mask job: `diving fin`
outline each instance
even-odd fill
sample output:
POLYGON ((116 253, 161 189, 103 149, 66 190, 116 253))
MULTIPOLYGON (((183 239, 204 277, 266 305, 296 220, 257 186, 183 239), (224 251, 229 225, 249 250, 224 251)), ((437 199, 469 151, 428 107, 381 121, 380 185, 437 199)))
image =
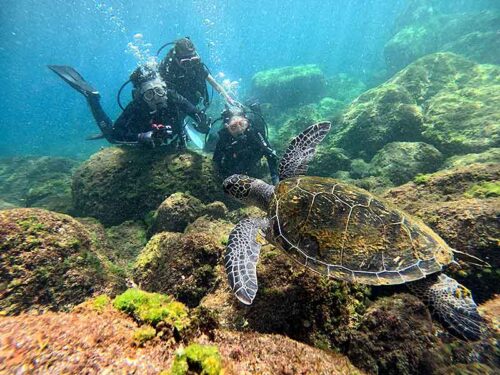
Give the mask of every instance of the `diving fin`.
POLYGON ((96 140, 103 139, 105 138, 104 134, 100 133, 100 134, 91 135, 87 137, 86 136, 86 140, 96 140))
POLYGON ((50 69, 59 76, 72 87, 86 97, 91 95, 95 95, 99 96, 99 92, 84 80, 83 78, 76 70, 69 66, 59 65, 48 65, 49 70, 50 69))

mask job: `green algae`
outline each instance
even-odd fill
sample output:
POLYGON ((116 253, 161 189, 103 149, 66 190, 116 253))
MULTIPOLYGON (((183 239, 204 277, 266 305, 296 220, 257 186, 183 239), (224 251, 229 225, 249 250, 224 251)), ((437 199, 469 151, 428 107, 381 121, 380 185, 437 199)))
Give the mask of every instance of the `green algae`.
POLYGON ((94 310, 100 313, 103 312, 106 307, 110 305, 111 301, 110 297, 106 295, 102 295, 95 297, 92 301, 91 305, 94 310))
POLYGON ((496 197, 500 196, 500 182, 491 182, 488 181, 473 185, 463 194, 467 197, 472 198, 489 198, 496 197))
POLYGON ((185 348, 178 349, 176 353, 175 358, 169 373, 171 375, 183 375, 195 372, 204 375, 217 375, 223 373, 222 360, 218 348, 212 345, 191 344, 185 348))
POLYGON ((155 336, 156 338, 156 329, 153 327, 149 325, 145 325, 140 327, 133 332, 132 338, 135 343, 140 346, 144 345, 146 342, 152 340, 155 336))
POLYGON ((121 311, 126 313, 142 324, 149 324, 154 327, 163 321, 171 325, 180 332, 188 327, 190 323, 188 315, 188 310, 182 303, 175 301, 172 297, 156 293, 151 293, 136 289, 129 289, 116 297, 113 303, 114 307, 121 311))

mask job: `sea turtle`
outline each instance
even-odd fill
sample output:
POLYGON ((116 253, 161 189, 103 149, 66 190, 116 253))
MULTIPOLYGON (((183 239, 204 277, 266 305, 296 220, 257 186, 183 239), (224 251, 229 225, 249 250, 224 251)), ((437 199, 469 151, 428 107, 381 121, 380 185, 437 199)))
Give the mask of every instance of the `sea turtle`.
POLYGON ((304 176, 309 161, 313 158, 316 147, 328 133, 332 125, 328 122, 320 122, 309 127, 298 136, 293 139, 279 165, 280 182, 275 186, 245 175, 232 175, 223 182, 224 191, 244 203, 258 206, 267 212, 267 217, 242 219, 230 233, 225 256, 225 266, 231 288, 241 302, 250 306, 258 290, 256 268, 261 246, 255 239, 260 229, 265 236, 266 240, 284 251, 294 259, 316 272, 341 280, 378 286, 408 283, 411 291, 430 305, 440 318, 459 334, 468 339, 478 339, 484 334, 484 325, 469 290, 453 279, 441 273, 443 267, 453 262, 453 250, 431 229, 419 220, 400 210, 390 203, 362 189, 336 179, 310 176, 304 176))

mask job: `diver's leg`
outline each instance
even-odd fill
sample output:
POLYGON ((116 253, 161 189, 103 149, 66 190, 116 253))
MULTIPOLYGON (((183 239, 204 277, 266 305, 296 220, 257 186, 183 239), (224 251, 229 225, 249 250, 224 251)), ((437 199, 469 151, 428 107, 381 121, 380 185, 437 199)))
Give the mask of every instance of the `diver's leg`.
POLYGON ((107 115, 104 111, 101 105, 100 101, 100 97, 96 95, 91 95, 87 97, 87 101, 91 110, 93 116, 99 128, 104 136, 109 142, 113 143, 114 141, 112 137, 113 122, 107 115))
POLYGON ((87 82, 84 79, 75 69, 69 66, 53 65, 48 65, 49 68, 67 83, 77 91, 84 95, 86 97, 95 96, 99 96, 99 92, 87 82))

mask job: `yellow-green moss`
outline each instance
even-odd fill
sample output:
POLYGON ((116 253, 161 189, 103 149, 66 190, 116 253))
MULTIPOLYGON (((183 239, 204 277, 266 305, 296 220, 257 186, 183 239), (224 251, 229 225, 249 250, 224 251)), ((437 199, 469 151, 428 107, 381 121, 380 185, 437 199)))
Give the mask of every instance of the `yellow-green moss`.
POLYGON ((431 176, 431 174, 416 174, 418 175, 414 177, 413 182, 418 185, 422 184, 426 184, 429 180, 431 176))
POLYGON ((142 326, 134 331, 133 336, 133 341, 138 345, 143 345, 148 341, 152 339, 156 336, 156 329, 149 325, 144 325, 146 326, 142 326))
POLYGON ((95 297, 92 301, 92 308, 98 312, 101 312, 110 304, 111 300, 107 295, 102 295, 95 297))
POLYGON ((183 375, 194 370, 198 373, 204 375, 215 375, 223 373, 221 357, 216 346, 208 345, 192 344, 187 347, 177 350, 175 358, 170 371, 170 375, 183 375))
POLYGON ((486 181, 488 182, 483 182, 479 184, 476 184, 470 187, 464 194, 466 197, 473 198, 487 198, 496 197, 500 196, 500 182, 492 182, 486 181))
POLYGON ((130 289, 116 297, 113 304, 115 308, 132 316, 141 323, 146 323, 155 326, 161 321, 164 321, 180 331, 188 327, 190 322, 188 315, 188 310, 186 306, 181 303, 176 301, 170 296, 154 293, 150 293, 136 289, 130 289))

